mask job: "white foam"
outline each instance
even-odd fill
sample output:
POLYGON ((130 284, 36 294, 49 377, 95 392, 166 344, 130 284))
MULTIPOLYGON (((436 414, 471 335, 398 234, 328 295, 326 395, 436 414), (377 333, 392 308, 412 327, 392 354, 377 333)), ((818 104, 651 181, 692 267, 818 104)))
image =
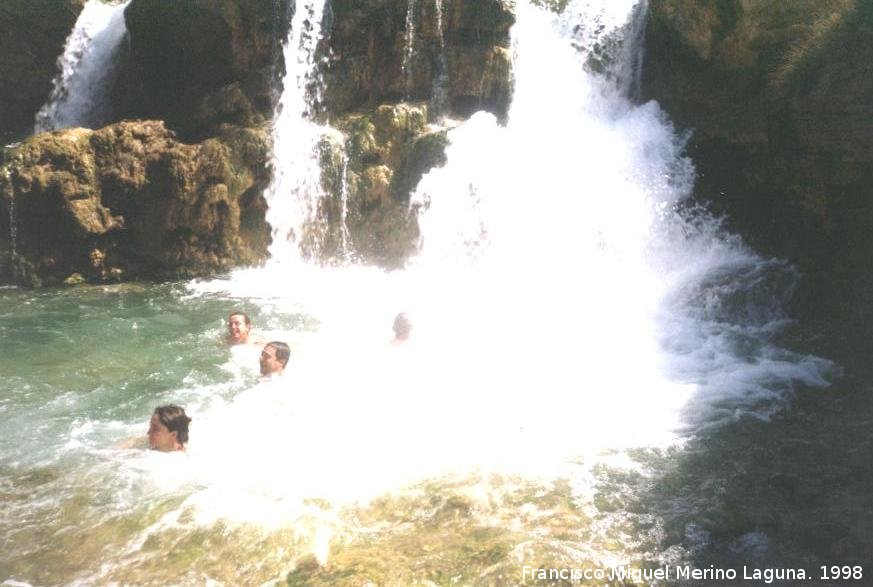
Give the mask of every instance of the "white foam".
MULTIPOLYGON (((516 91, 506 127, 482 112, 450 131, 446 165, 424 176, 412 200, 421 209, 422 253, 405 270, 392 273, 361 267, 324 267, 284 262, 234 273, 229 279, 191 283, 191 296, 221 294, 259 304, 266 317, 299 312, 319 324, 313 332, 275 331, 270 335, 289 339, 294 350, 286 374, 277 380, 259 383, 227 401, 208 405, 197 417, 189 450, 190 470, 199 487, 185 502, 205 521, 223 517, 267 524, 290 523, 304 512, 305 497, 321 497, 337 502, 363 499, 429 477, 479 468, 534 475, 558 474, 569 457, 590 461, 623 448, 681 443, 682 432, 744 414, 767 417, 796 383, 825 386, 827 362, 777 349, 769 339, 784 323, 778 292, 790 268, 777 261, 761 259, 703 215, 692 223, 675 212, 675 204, 689 195, 694 167, 682 155, 683 144, 656 104, 632 105, 610 80, 588 72, 570 20, 576 9, 559 18, 521 1, 514 30, 516 91), (402 310, 414 316, 413 338, 401 347, 387 346, 393 316, 402 310), (723 312, 738 295, 746 300, 744 313, 723 312), (744 356, 732 341, 738 336, 751 343, 752 356, 744 356), (756 288, 768 279, 779 285, 761 297, 756 288)), ((633 6, 606 2, 596 5, 595 39, 620 34, 633 6)))

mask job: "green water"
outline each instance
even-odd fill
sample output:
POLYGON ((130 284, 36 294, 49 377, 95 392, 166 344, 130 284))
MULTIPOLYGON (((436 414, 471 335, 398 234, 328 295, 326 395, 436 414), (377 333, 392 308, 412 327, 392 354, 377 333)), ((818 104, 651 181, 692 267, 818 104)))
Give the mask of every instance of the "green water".
POLYGON ((22 292, 14 289, 0 291, 2 352, 0 356, 0 369, 5 375, 0 386, 5 418, 4 424, 20 428, 20 434, 0 439, 3 461, 30 464, 50 460, 76 423, 95 420, 128 422, 146 416, 154 405, 179 399, 174 395, 188 381, 199 382, 228 380, 219 367, 225 360, 219 345, 223 317, 229 306, 228 301, 200 298, 181 303, 182 287, 123 285, 63 291, 22 292))
MULTIPOLYGON (((144 434, 151 411, 157 405, 176 402, 205 412, 213 401, 228 400, 251 385, 256 373, 230 373, 225 367, 229 351, 221 342, 226 314, 232 309, 243 309, 266 328, 307 330, 306 317, 290 314, 268 316, 254 305, 208 296, 189 297, 184 285, 122 285, 39 291, 0 289, 0 424, 5 432, 0 439, 0 499, 4 504, 0 525, 3 546, 0 550, 0 579, 13 578, 37 584, 64 583, 97 571, 104 562, 115 559, 142 530, 176 507, 192 489, 183 485, 160 491, 137 485, 140 479, 115 473, 131 458, 116 448, 125 439, 144 434)), ((179 574, 179 566, 173 569, 165 578, 179 574)))
MULTIPOLYGON (((870 427, 873 423, 868 380, 854 370, 828 391, 798 390, 791 406, 768 422, 748 417, 694 433, 685 443, 672 448, 619 451, 569 461, 545 478, 481 472, 424 479, 361 503, 306 498, 288 519, 276 524, 225 519, 220 509, 215 519, 203 518, 203 479, 188 477, 172 456, 116 449, 118 441, 143 432, 153 406, 177 401, 199 415, 236 400, 258 380, 254 371, 228 369, 229 350, 220 343, 229 309, 245 309, 262 329, 306 336, 319 328, 315 317, 221 295, 190 295, 186 285, 126 285, 41 291, 0 290, 0 497, 0 579, 36 584, 201 584, 210 579, 226 584, 256 584, 272 580, 297 585, 512 585, 522 583, 522 566, 600 568, 623 563, 650 569, 667 563, 740 568, 744 565, 800 566, 817 573, 819 564, 858 564, 872 574, 869 552, 873 552, 873 466, 870 427), (168 483, 151 483, 156 471, 180 478, 168 483)), ((574 584, 528 579, 526 584, 574 584)), ((842 584, 816 579, 807 584, 842 584)), ((281 457, 270 465, 282 469, 281 457)))

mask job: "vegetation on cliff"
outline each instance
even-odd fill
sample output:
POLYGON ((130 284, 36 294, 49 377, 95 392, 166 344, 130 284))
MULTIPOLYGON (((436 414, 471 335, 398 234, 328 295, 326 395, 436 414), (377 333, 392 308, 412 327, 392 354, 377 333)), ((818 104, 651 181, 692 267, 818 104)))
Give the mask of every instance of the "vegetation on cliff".
MULTIPOLYGON (((823 394, 799 394, 788 413, 768 423, 741 421, 700 441, 678 471, 694 488, 703 483, 718 484, 725 497, 720 505, 704 515, 703 531, 711 532, 711 548, 699 554, 699 563, 726 566, 747 564, 751 554, 735 547, 744 532, 761 532, 769 541, 758 556, 784 565, 794 559, 798 567, 812 560, 865 560, 871 548, 869 526, 869 489, 873 473, 863 462, 871 447, 870 354, 873 350, 873 194, 873 4, 864 0, 780 1, 719 0, 705 3, 692 0, 650 0, 644 88, 647 98, 655 98, 675 121, 691 132, 687 149, 697 168, 696 198, 727 218, 727 224, 763 252, 788 257, 805 272, 792 313, 799 321, 789 333, 787 342, 806 351, 833 358, 846 369, 844 378, 823 394)), ((675 541, 690 520, 681 516, 667 528, 669 541, 675 541)), ((674 501, 676 480, 669 478, 657 491, 674 501)))
POLYGON ((809 275, 797 299, 799 314, 818 321, 822 333, 844 333, 827 339, 870 340, 873 329, 873 275, 868 258, 873 245, 873 202, 869 187, 873 182, 873 34, 873 5, 856 0, 797 1, 793 2, 728 0, 704 3, 687 0, 651 0, 647 37, 644 79, 645 97, 656 99, 676 122, 691 131, 688 151, 698 170, 697 197, 728 218, 729 225, 762 251, 789 257, 809 275))

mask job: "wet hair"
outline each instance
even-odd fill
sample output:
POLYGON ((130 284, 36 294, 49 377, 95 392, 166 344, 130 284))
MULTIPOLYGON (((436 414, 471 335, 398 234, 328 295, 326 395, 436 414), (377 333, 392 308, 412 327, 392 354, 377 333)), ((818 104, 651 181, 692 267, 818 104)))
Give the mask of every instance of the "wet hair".
POLYGON ((284 368, 286 366, 290 358, 290 350, 289 346, 285 343, 280 341, 271 341, 264 346, 267 347, 271 347, 275 349, 276 357, 281 363, 284 368))
POLYGON ((187 416, 183 408, 176 405, 165 405, 155 408, 154 413, 158 418, 162 425, 166 427, 170 432, 176 432, 176 437, 180 444, 185 445, 188 441, 188 432, 189 423, 193 420, 187 416))
POLYGON ((229 314, 228 319, 232 318, 234 316, 242 316, 244 319, 244 321, 247 326, 251 326, 251 321, 249 317, 246 313, 239 311, 234 311, 229 314))
POLYGON ((412 329, 412 322, 406 313, 400 312, 395 318, 393 325, 393 330, 397 338, 404 339, 408 338, 412 329))

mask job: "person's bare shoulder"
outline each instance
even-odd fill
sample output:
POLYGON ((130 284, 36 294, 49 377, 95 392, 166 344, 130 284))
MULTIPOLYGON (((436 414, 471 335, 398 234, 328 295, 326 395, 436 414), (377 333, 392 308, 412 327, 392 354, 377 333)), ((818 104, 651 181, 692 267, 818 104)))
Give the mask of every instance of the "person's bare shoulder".
POLYGON ((117 448, 122 449, 144 449, 148 448, 148 438, 145 436, 138 436, 126 439, 120 442, 117 446, 117 448))

